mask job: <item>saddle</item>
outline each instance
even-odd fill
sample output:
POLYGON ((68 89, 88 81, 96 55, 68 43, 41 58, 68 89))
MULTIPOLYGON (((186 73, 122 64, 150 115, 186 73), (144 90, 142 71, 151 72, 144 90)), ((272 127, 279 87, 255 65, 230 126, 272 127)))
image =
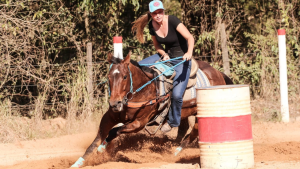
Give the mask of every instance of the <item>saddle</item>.
MULTIPOLYGON (((196 74, 199 68, 197 61, 193 58, 192 57, 191 63, 192 61, 191 66, 191 70, 189 80, 187 85, 187 89, 191 87, 195 86, 197 78, 196 80, 196 74)), ((172 75, 173 76, 168 77, 170 78, 167 77, 168 80, 173 83, 173 78, 174 78, 176 74, 175 70, 172 75)))
MULTIPOLYGON (((210 86, 210 83, 207 77, 201 69, 200 70, 197 62, 193 57, 191 62, 192 62, 190 75, 189 80, 187 85, 186 90, 183 97, 183 101, 189 100, 195 98, 196 98, 196 88, 210 86)), ((171 76, 160 76, 159 79, 159 90, 160 96, 165 95, 171 92, 173 85, 173 78, 174 78, 176 74, 175 70, 171 76)), ((158 74, 161 74, 163 71, 164 70, 154 69, 158 74)))
MULTIPOLYGON (((188 84, 184 93, 183 100, 183 101, 187 101, 196 98, 196 88, 210 86, 210 83, 207 77, 204 73, 199 67, 197 61, 194 59, 192 59, 192 63, 190 75, 189 79, 188 84)), ((157 116, 144 127, 149 134, 154 135, 160 127, 165 119, 166 115, 168 114, 171 103, 171 97, 167 97, 169 98, 160 102, 159 105, 158 111, 162 112, 157 116), (159 125, 157 129, 153 132, 148 129, 147 126, 153 123, 155 122, 159 125)), ((160 97, 166 96, 167 94, 171 95, 173 86, 173 78, 174 78, 176 74, 175 70, 172 75, 168 76, 161 76, 159 77, 158 88, 159 92, 158 92, 160 97)), ((159 74, 161 74, 165 69, 161 70, 154 68, 153 69, 159 74)))

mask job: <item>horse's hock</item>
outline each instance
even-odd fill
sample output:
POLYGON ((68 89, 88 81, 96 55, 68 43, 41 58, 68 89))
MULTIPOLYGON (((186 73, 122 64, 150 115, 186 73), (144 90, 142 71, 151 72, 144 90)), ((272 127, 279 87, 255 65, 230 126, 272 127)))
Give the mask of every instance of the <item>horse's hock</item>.
POLYGON ((253 141, 252 136, 251 117, 250 94, 248 85, 223 85, 219 86, 212 86, 197 89, 197 112, 199 137, 200 159, 201 168, 250 168, 254 167, 253 141))

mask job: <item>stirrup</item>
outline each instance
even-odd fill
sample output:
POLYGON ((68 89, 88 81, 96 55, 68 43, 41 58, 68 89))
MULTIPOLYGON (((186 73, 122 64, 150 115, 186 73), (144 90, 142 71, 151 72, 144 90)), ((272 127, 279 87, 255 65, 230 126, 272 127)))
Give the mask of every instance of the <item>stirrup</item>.
POLYGON ((145 130, 151 135, 157 134, 156 133, 161 127, 163 123, 164 122, 167 115, 169 111, 170 107, 170 102, 168 102, 168 104, 166 108, 158 115, 156 115, 154 119, 149 122, 145 125, 145 130), (158 127, 154 130, 156 131, 152 132, 146 127, 152 124, 154 124, 154 123, 158 124, 158 127))
POLYGON ((165 120, 166 116, 162 116, 161 114, 159 115, 157 115, 152 121, 148 122, 145 126, 145 130, 151 135, 155 135, 157 131, 161 128, 162 125, 164 120, 165 120), (152 124, 155 123, 159 124, 158 127, 153 131, 155 132, 152 132, 146 127, 152 124))

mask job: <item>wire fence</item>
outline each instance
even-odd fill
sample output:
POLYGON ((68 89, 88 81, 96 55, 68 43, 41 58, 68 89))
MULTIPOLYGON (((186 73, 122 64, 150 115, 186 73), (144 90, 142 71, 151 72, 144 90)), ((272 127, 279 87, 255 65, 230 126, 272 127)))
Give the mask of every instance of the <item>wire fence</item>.
MULTIPOLYGON (((59 82, 53 82, 53 84, 37 83, 37 81, 29 81, 23 84, 8 84, 0 86, 0 91, 10 90, 1 95, 3 95, 10 96, 12 101, 9 107, 12 109, 25 109, 23 110, 33 109, 37 106, 34 102, 38 96, 31 94, 38 88, 42 88, 47 86, 47 85, 57 89, 65 87, 65 84, 59 84, 59 82), (16 97, 26 98, 30 104, 26 103, 27 104, 21 104, 12 98, 16 97), (17 93, 15 90, 19 88, 17 93)), ((31 65, 14 65, 8 66, 5 68, 15 69, 32 67, 36 68, 47 67, 71 67, 75 65, 78 66, 84 66, 93 65, 93 97, 98 98, 104 98, 104 97, 108 98, 106 91, 106 78, 103 73, 108 71, 106 63, 105 65, 106 60, 102 60, 95 62, 82 62, 58 64, 43 64, 37 65, 39 64, 31 65), (100 64, 103 70, 98 70, 100 64), (103 74, 101 75, 98 74, 103 74)), ((56 106, 64 107, 70 103, 69 99, 66 95, 61 92, 58 92, 54 95, 59 99, 55 99, 53 103, 48 99, 43 104, 46 108, 50 109, 56 106), (61 100, 58 98, 64 98, 61 100)), ((202 60, 204 58, 211 58, 214 56, 196 56, 195 58, 202 60)), ((296 83, 300 85, 300 77, 297 81, 291 81, 288 83, 296 83)), ((263 86, 251 86, 250 87, 258 90, 263 86)), ((62 76, 59 78, 67 78, 66 76, 62 76)), ((273 85, 278 85, 278 83, 273 83, 269 85, 275 84, 273 85)), ((246 55, 254 54, 256 53, 250 53, 246 55)), ((70 88, 73 86, 68 84, 70 88)), ((47 96, 51 98, 51 95, 47 96)), ((55 71, 54 69, 51 71, 55 71)), ((1 97, 0 95, 0 101, 1 97)), ((9 106, 4 106, 7 107, 9 106)))
MULTIPOLYGON (((74 62, 59 64, 32 64, 28 63, 23 65, 9 65, 7 64, 0 68, 0 72, 4 73, 0 77, 0 107, 3 109, 9 109, 12 111, 19 111, 26 114, 31 111, 40 107, 42 107, 43 111, 47 111, 52 110, 58 107, 65 109, 71 102, 73 96, 71 92, 75 93, 78 77, 82 84, 80 86, 82 91, 86 91, 88 78, 87 70, 91 67, 92 69, 91 79, 92 83, 92 97, 98 100, 106 96, 105 91, 105 84, 97 85, 102 82, 107 71, 106 64, 106 60, 90 61, 83 62, 78 60, 74 62)), ((80 105, 84 104, 86 98, 79 96, 81 98, 75 101, 80 105)), ((79 93, 76 95, 83 95, 79 93)))
POLYGON ((41 67, 49 67, 51 66, 58 67, 72 65, 80 65, 84 64, 86 65, 90 63, 92 63, 92 65, 98 65, 98 64, 106 62, 104 59, 103 61, 97 62, 92 62, 76 63, 71 63, 57 64, 59 63, 55 64, 49 64, 31 65, 32 64, 25 66, 27 65, 21 66, 4 66, 4 68, 27 68, 31 66, 36 68, 41 67))

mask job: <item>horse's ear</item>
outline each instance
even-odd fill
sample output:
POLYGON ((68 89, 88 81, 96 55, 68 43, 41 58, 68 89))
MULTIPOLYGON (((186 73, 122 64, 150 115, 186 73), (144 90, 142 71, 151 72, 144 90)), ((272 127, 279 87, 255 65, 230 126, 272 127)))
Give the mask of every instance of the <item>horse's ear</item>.
POLYGON ((110 65, 112 62, 112 60, 113 56, 111 52, 109 52, 107 56, 107 60, 109 63, 110 65))
POLYGON ((128 63, 129 65, 130 62, 131 52, 130 50, 128 54, 123 61, 123 63, 128 63))

